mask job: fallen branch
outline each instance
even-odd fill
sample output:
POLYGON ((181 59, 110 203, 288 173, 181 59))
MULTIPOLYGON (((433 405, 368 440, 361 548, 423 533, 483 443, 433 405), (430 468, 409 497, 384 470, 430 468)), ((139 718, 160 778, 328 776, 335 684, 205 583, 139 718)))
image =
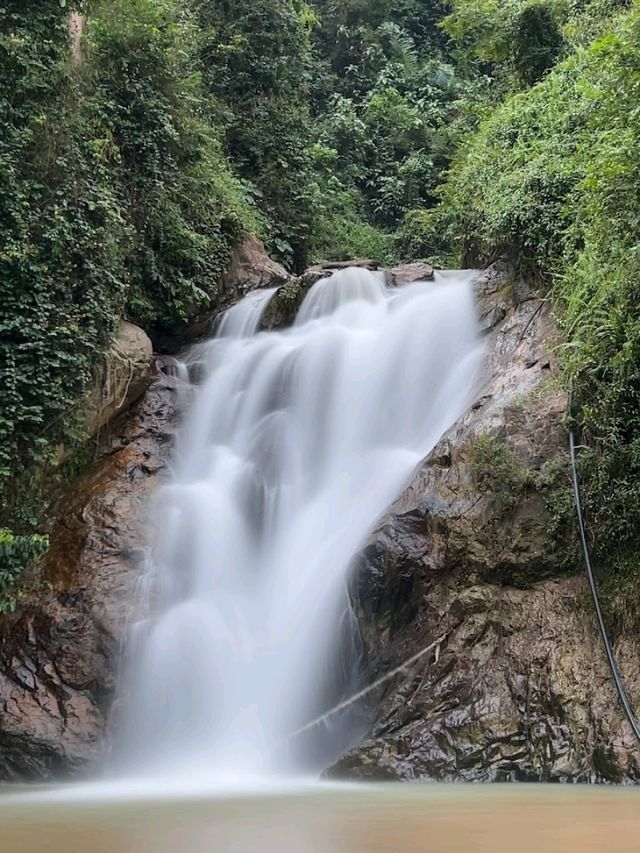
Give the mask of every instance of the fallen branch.
POLYGON ((439 656, 439 648, 448 635, 444 634, 398 667, 378 679, 374 683, 363 689, 348 699, 344 700, 334 707, 292 733, 287 738, 293 738, 320 725, 338 713, 346 709, 356 702, 362 699, 394 677, 402 673, 430 651, 437 647, 439 656))

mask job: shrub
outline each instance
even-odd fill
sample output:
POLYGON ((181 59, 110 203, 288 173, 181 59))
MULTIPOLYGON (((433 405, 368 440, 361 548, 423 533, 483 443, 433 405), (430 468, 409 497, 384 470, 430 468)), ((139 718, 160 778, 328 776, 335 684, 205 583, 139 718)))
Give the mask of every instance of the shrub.
POLYGON ((41 558, 48 548, 48 541, 46 537, 36 535, 28 536, 15 536, 9 531, 0 528, 0 615, 6 615, 15 611, 22 596, 21 584, 27 567, 41 558))
POLYGON ((59 0, 44 1, 25 10, 23 3, 5 1, 0 4, 0 352, 2 398, 0 408, 0 491, 3 497, 0 521, 26 533, 20 502, 31 501, 38 477, 55 459, 57 444, 63 441, 68 449, 85 436, 81 401, 110 344, 120 316, 125 313, 148 329, 174 324, 214 299, 232 242, 243 229, 256 223, 242 184, 233 177, 205 115, 204 100, 196 72, 198 59, 187 47, 193 39, 193 20, 174 0, 120 0, 93 4, 87 34, 88 59, 79 64, 71 60, 66 12, 59 0))

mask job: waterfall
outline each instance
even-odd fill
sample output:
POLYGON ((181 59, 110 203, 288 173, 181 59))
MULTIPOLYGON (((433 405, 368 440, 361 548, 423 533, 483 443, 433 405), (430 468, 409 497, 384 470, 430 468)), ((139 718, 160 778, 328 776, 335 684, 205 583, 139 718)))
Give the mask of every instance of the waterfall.
POLYGON ((357 636, 348 596, 349 565, 377 521, 405 486, 415 469, 468 405, 482 356, 472 298, 472 273, 437 274, 436 280, 390 289, 381 274, 349 268, 313 285, 292 328, 275 332, 258 332, 261 315, 273 291, 254 292, 224 315, 212 340, 196 348, 186 360, 198 363, 198 386, 177 443, 171 481, 162 491, 153 512, 155 543, 146 586, 150 616, 136 625, 131 654, 133 663, 124 693, 125 719, 120 760, 145 773, 265 774, 328 761, 349 739, 344 725, 322 735, 321 746, 295 743, 288 736, 357 685, 357 636))

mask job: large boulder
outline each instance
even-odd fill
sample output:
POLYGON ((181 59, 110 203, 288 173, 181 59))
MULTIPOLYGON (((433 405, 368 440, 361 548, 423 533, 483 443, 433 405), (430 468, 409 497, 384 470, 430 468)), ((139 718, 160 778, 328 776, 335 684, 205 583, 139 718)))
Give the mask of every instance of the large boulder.
POLYGON ((415 262, 397 266, 387 270, 387 280, 391 286, 400 286, 419 281, 426 281, 433 280, 435 272, 431 265, 424 262, 415 262))
POLYGON ((229 267, 223 279, 223 294, 227 303, 230 297, 233 301, 253 290, 280 286, 288 281, 291 277, 283 266, 269 257, 263 244, 255 235, 249 235, 233 249, 229 267))
MULTIPOLYGON (((500 264, 480 277, 476 286, 481 325, 487 337, 487 377, 473 406, 440 441, 356 560, 356 587, 371 682, 392 671, 423 649, 433 648, 371 695, 373 722, 368 736, 338 762, 329 775, 353 778, 486 781, 495 780, 619 781, 640 778, 640 754, 618 701, 590 607, 573 530, 565 413, 568 400, 558 381, 555 348, 558 338, 547 301, 500 264)), ((640 644, 630 640, 620 645, 620 661, 635 700, 640 700, 640 644)))
POLYGON ((121 320, 114 340, 106 356, 104 364, 95 381, 89 399, 87 415, 88 434, 93 435, 137 400, 148 387, 151 377, 153 358, 152 342, 143 329, 129 322, 121 320))

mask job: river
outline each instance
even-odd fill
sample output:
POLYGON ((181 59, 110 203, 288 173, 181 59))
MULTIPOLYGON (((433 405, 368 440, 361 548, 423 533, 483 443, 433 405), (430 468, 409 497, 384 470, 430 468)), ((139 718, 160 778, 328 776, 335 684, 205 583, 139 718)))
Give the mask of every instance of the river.
POLYGON ((640 849, 640 792, 633 789, 573 786, 519 785, 470 786, 410 785, 324 785, 308 783, 289 789, 267 788, 253 792, 217 794, 137 793, 126 786, 98 791, 93 787, 37 792, 0 798, 0 850, 4 853, 161 853, 339 853, 409 853, 416 851, 495 853, 558 853, 567 851, 623 853, 640 849))

